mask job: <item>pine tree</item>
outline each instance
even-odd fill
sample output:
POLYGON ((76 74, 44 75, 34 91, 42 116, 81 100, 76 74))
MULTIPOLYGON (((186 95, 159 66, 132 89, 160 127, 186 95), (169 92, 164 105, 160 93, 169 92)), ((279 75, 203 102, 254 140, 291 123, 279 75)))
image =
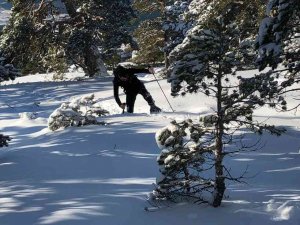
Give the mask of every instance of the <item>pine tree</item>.
POLYGON ((85 1, 76 1, 71 3, 66 0, 66 6, 70 16, 76 20, 76 19, 80 18, 81 21, 79 21, 73 26, 69 32, 71 33, 67 46, 67 54, 71 60, 86 70, 88 74, 93 75, 102 70, 103 74, 102 58, 109 59, 114 56, 116 49, 122 45, 122 44, 133 43, 131 36, 127 27, 130 20, 134 17, 134 13, 131 7, 131 4, 129 0, 124 0, 120 1, 116 0, 112 1, 105 0, 85 1), (98 48, 98 47, 101 47, 101 53, 98 48))
POLYGON ((172 4, 169 5, 165 7, 163 26, 163 29, 165 33, 165 38, 164 51, 166 58, 166 65, 168 68, 169 64, 169 59, 170 53, 176 46, 182 42, 188 30, 192 28, 193 27, 195 22, 192 15, 188 15, 188 8, 191 1, 187 0, 188 1, 176 1, 172 4))
POLYGON ((283 74, 282 79, 285 79, 281 89, 291 86, 294 82, 299 82, 300 60, 300 44, 299 40, 300 26, 300 5, 298 0, 270 0, 267 7, 266 16, 261 22, 256 45, 259 51, 259 56, 257 61, 260 71, 267 67, 271 67, 275 77, 283 74))
POLYGON ((165 66, 168 67, 169 63, 165 46, 169 39, 167 30, 164 29, 164 25, 166 21, 168 16, 165 9, 170 6, 172 6, 176 1, 180 5, 182 1, 166 0, 145 1, 141 0, 134 0, 134 5, 136 9, 140 12, 140 16, 139 20, 142 21, 138 27, 135 32, 135 36, 137 40, 139 46, 139 50, 136 57, 133 59, 137 62, 143 62, 148 63, 161 62, 165 61, 165 66))
POLYGON ((8 24, 3 31, 3 40, 0 46, 6 55, 8 60, 16 65, 26 73, 33 72, 44 72, 48 70, 64 72, 71 63, 83 68, 84 72, 89 76, 93 76, 97 74, 106 74, 106 70, 104 66, 103 55, 108 56, 113 49, 121 46, 122 43, 127 43, 132 41, 126 26, 128 22, 133 16, 133 11, 129 0, 116 1, 98 0, 73 1, 67 0, 45 1, 46 0, 37 1, 27 0, 23 1, 17 0, 12 1, 12 16, 8 24))
POLYGON ((203 7, 208 7, 205 4, 200 7, 197 5, 189 10, 196 10, 201 19, 195 25, 187 34, 183 42, 176 47, 170 54, 170 60, 171 64, 169 68, 170 76, 169 80, 172 86, 172 95, 176 96, 180 94, 184 95, 188 93, 202 92, 215 99, 216 107, 216 113, 212 117, 211 123, 213 128, 211 135, 210 140, 214 140, 213 149, 209 151, 213 155, 214 163, 215 175, 212 181, 214 185, 212 192, 213 196, 212 205, 216 207, 220 206, 226 189, 225 180, 227 179, 236 180, 232 178, 223 162, 225 156, 235 152, 225 151, 225 146, 233 143, 233 131, 243 126, 248 128, 254 132, 261 134, 265 130, 275 134, 280 135, 283 130, 276 129, 275 127, 253 121, 252 115, 255 108, 268 104, 273 105, 281 105, 285 103, 284 98, 276 96, 277 86, 277 82, 271 77, 256 76, 252 78, 247 79, 240 77, 235 77, 237 68, 242 64, 243 58, 243 36, 245 33, 241 25, 241 21, 236 21, 242 13, 247 13, 247 3, 227 0, 222 1, 207 1, 214 6, 213 10, 206 10, 202 11, 203 7), (231 85, 231 79, 237 79, 236 86, 231 85), (200 12, 207 12, 205 15, 200 12))
MULTIPOLYGON (((165 47, 164 49, 167 56, 169 56, 170 52, 179 44, 181 43, 185 36, 186 32, 197 24, 211 19, 215 16, 214 11, 215 5, 215 1, 211 0, 207 1, 191 0, 193 1, 177 1, 172 5, 165 8, 165 14, 164 29, 166 33, 167 40, 165 42, 165 47), (207 18, 209 14, 211 18, 207 18)), ((257 32, 260 20, 262 17, 265 6, 263 2, 259 0, 252 0, 242 6, 242 11, 237 15, 236 22, 241 34, 241 39, 244 41, 241 43, 240 54, 243 54, 242 62, 239 66, 239 69, 244 69, 255 68, 256 51, 254 45, 257 32)), ((221 1, 218 5, 226 4, 226 1, 221 1)))
POLYGON ((135 55, 134 54, 133 61, 136 63, 145 63, 147 64, 160 63, 164 61, 164 55, 163 51, 164 41, 164 33, 162 29, 161 28, 161 23, 160 19, 156 18, 157 19, 145 20, 147 21, 142 21, 138 28, 135 30, 134 35, 136 37, 138 45, 138 49, 139 49, 135 55))
MULTIPOLYGON (((31 10, 30 11, 31 3, 28 1, 12 1, 13 6, 12 13, 11 17, 8 23, 4 28, 1 37, 1 42, 0 47, 3 51, 3 52, 9 63, 13 64, 19 68, 22 68, 22 71, 26 73, 28 69, 36 73, 36 68, 43 68, 43 66, 39 63, 40 61, 38 54, 32 53, 37 49, 33 48, 32 44, 37 39, 33 35, 35 31, 33 18, 30 14, 31 10)), ((35 47, 40 49, 40 46, 35 47)))
POLYGON ((163 52, 165 37, 165 33, 162 28, 162 24, 164 13, 164 9, 167 4, 173 1, 165 0, 156 0, 152 1, 146 0, 134 0, 133 3, 134 8, 138 13, 138 26, 134 32, 134 36, 137 40, 138 50, 133 59, 137 63, 145 63, 150 64, 164 62, 164 52, 163 52))

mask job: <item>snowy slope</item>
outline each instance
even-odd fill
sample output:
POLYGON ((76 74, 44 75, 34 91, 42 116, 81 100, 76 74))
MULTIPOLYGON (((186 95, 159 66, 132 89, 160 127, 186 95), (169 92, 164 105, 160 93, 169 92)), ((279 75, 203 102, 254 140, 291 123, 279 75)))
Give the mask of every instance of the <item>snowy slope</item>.
MULTIPOLYGON (((262 109, 257 112, 257 119, 269 121, 278 125, 287 126, 288 132, 281 138, 266 135, 262 137, 263 148, 256 152, 244 153, 226 160, 234 175, 240 174, 248 167, 248 184, 229 183, 224 204, 217 209, 204 205, 180 204, 151 213, 144 211, 146 194, 152 190, 158 171, 155 158, 159 152, 154 137, 157 130, 168 124, 172 118, 194 118, 212 111, 214 107, 213 101, 200 94, 170 99, 177 113, 171 113, 167 103, 151 75, 141 77, 156 101, 166 112, 162 115, 148 116, 149 109, 142 97, 138 97, 136 105, 136 113, 132 115, 121 114, 113 99, 111 77, 78 81, 51 82, 48 76, 37 75, 24 77, 0 87, 0 133, 10 134, 14 138, 9 147, 0 150, 0 225, 60 224, 65 225, 184 225, 256 225, 260 224, 269 225, 281 224, 300 225, 300 153, 300 131, 299 112, 277 113, 267 109, 262 109), (100 103, 114 114, 104 117, 108 126, 89 126, 77 128, 71 128, 51 133, 47 128, 47 118, 63 101, 94 92, 100 103), (32 120, 26 117, 27 113, 37 113, 37 118, 32 120)), ((165 80, 160 80, 161 84, 168 94, 170 87, 165 80)), ((257 139, 253 134, 247 134, 246 138, 257 139)))
POLYGON ((0 0, 0 7, 8 10, 11 9, 11 3, 9 3, 5 0, 0 0))
POLYGON ((7 1, 1 0, 0 1, 0 30, 2 26, 5 25, 9 18, 11 11, 10 12, 11 6, 11 4, 6 2, 7 1))

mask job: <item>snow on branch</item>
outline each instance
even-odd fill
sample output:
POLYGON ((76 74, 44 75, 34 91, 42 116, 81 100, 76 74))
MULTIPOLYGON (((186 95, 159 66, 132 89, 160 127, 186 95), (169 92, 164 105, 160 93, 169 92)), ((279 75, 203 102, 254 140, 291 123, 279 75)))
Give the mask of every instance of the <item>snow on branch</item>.
POLYGON ((106 124, 103 122, 98 122, 97 117, 103 116, 110 113, 108 111, 96 105, 96 101, 94 99, 94 94, 91 95, 75 99, 70 102, 61 103, 63 104, 51 114, 48 120, 48 126, 50 130, 54 131, 59 129, 68 127, 73 126, 81 126, 95 124, 106 124))
POLYGON ((161 152, 157 159, 160 169, 161 176, 157 180, 155 190, 149 196, 149 201, 160 201, 164 200, 177 201, 183 198, 194 200, 198 202, 208 203, 209 199, 207 197, 214 185, 214 181, 204 176, 203 172, 209 170, 214 166, 210 159, 214 149, 214 145, 208 137, 210 132, 209 129, 198 123, 194 123, 190 120, 184 120, 186 121, 178 122, 174 121, 168 126, 160 130, 156 134, 156 140, 161 152))

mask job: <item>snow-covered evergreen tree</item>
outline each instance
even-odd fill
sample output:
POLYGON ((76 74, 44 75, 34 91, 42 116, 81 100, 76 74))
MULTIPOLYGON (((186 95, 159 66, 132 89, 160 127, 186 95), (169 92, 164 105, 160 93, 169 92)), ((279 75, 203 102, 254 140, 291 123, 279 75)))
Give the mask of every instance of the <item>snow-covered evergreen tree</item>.
POLYGON ((295 82, 299 82, 300 60, 300 5, 298 0, 270 0, 267 5, 266 16, 261 23, 256 44, 259 51, 259 55, 257 62, 260 70, 270 67, 272 68, 276 78, 281 73, 286 80, 283 84, 283 89, 291 85, 295 82), (281 65, 281 68, 276 66, 281 65))
POLYGON ((193 26, 195 22, 192 18, 187 16, 190 1, 186 0, 188 1, 175 1, 174 4, 166 6, 165 9, 165 15, 163 23, 163 29, 165 32, 165 36, 164 51, 166 55, 166 61, 167 59, 166 65, 168 68, 169 64, 169 55, 170 53, 176 46, 182 42, 188 30, 193 26))
MULTIPOLYGON (((67 54, 69 59, 70 59, 76 64, 80 66, 91 76, 92 76, 98 73, 106 73, 105 69, 103 66, 103 60, 108 60, 114 57, 118 48, 123 44, 134 43, 129 32, 128 27, 130 20, 135 16, 129 0, 115 0, 111 1, 107 0, 97 0, 91 1, 88 0, 84 1, 73 1, 67 5, 66 4, 68 11, 76 11, 68 14, 77 21, 69 31, 70 35, 67 46, 67 54), (73 7, 73 10, 68 9, 73 7)), ((66 3, 70 1, 65 0, 66 3)))
MULTIPOLYGON (((34 19, 30 13, 33 13, 31 9, 32 1, 25 0, 23 1, 18 1, 16 0, 11 2, 13 5, 11 17, 8 22, 8 23, 4 28, 1 37, 0 47, 3 52, 4 56, 7 58, 7 62, 14 64, 17 67, 22 69, 22 72, 27 73, 28 71, 37 72, 37 70, 43 70, 44 68, 42 65, 39 54, 33 53, 42 47, 39 43, 43 43, 46 41, 41 39, 37 43, 37 36, 34 35, 36 30, 34 23, 34 19), (32 43, 36 43, 35 47, 32 43)), ((48 44, 47 40, 45 44, 48 44)))
POLYGON ((191 0, 182 1, 166 0, 157 0, 153 1, 139 0, 135 0, 134 5, 140 13, 142 18, 146 17, 146 19, 141 22, 135 32, 135 36, 139 46, 139 50, 135 56, 134 61, 144 63, 165 62, 166 69, 169 65, 169 59, 168 57, 171 50, 182 41, 187 30, 191 28, 192 20, 187 20, 184 14, 187 10, 191 0))
POLYGON ((96 104, 97 103, 94 99, 94 94, 87 96, 75 99, 70 102, 65 102, 57 109, 51 114, 48 120, 48 126, 50 130, 54 131, 60 128, 64 128, 72 126, 81 126, 95 124, 104 124, 103 122, 99 122, 96 118, 108 114, 109 112, 96 104))
MULTIPOLYGON (((170 53, 176 46, 182 42, 188 30, 198 24, 202 24, 207 21, 212 20, 217 16, 214 12, 216 1, 210 0, 211 1, 193 0, 189 0, 185 1, 177 1, 172 5, 165 7, 165 14, 164 29, 166 33, 165 47, 164 49, 168 58, 170 53)), ((241 69, 255 68, 255 63, 256 53, 254 45, 260 19, 262 17, 264 9, 264 3, 259 0, 251 0, 246 3, 243 3, 240 8, 241 12, 236 15, 236 24, 241 34, 241 40, 244 40, 240 45, 240 54, 244 57, 241 57, 242 61, 238 67, 241 69)), ((224 7, 227 3, 227 1, 220 1, 217 7, 224 7)))
POLYGON ((138 28, 135 30, 134 35, 137 40, 138 46, 138 50, 134 56, 132 60, 136 63, 146 63, 151 64, 156 63, 160 63, 164 61, 164 55, 163 51, 164 41, 164 33, 162 29, 161 28, 161 23, 160 19, 152 19, 150 20, 142 21, 138 28))
POLYGON ((165 200, 176 201, 192 198, 194 201, 201 202, 208 202, 209 192, 213 187, 213 183, 205 173, 211 166, 211 162, 210 158, 213 148, 212 142, 208 138, 211 131, 200 123, 195 123, 191 120, 184 120, 186 121, 178 122, 174 121, 168 126, 162 129, 156 133, 156 140, 161 152, 157 159, 161 175, 157 180, 156 184, 156 188, 150 196, 149 201, 165 200))
POLYGON ((134 0, 133 4, 138 13, 138 21, 140 22, 134 33, 134 36, 137 40, 138 50, 133 59, 137 63, 145 63, 150 64, 163 62, 165 59, 163 50, 166 37, 162 26, 164 19, 164 9, 168 4, 172 4, 175 0, 155 0, 151 1, 145 0, 134 0))
MULTIPOLYGON (((237 19, 243 13, 247 12, 247 3, 227 0, 222 1, 208 1, 208 3, 213 5, 213 10, 207 10, 205 16, 198 11, 200 18, 192 29, 189 30, 183 42, 176 47, 170 54, 170 60, 171 64, 169 68, 170 76, 169 80, 172 86, 172 95, 176 96, 179 94, 185 95, 187 93, 202 92, 215 99, 216 106, 214 118, 211 122, 214 128, 211 134, 211 140, 214 140, 214 144, 211 154, 214 155, 214 162, 215 176, 212 181, 214 184, 212 205, 216 207, 220 206, 226 188, 225 179, 232 179, 228 171, 223 163, 223 157, 233 152, 225 152, 225 145, 232 143, 233 136, 232 132, 242 126, 248 127, 252 131, 259 133, 266 130, 279 135, 283 130, 278 130, 275 127, 253 121, 252 114, 255 108, 266 104, 275 105, 280 105, 285 104, 284 98, 276 96, 277 86, 277 82, 272 78, 257 76, 250 79, 245 79, 241 77, 235 77, 237 68, 242 64, 243 58, 243 32, 240 23, 237 19), (232 85, 234 79, 237 85, 232 85)), ((197 7, 193 10, 202 10, 204 7, 197 7)), ((202 1, 205 7, 206 1, 202 1)))
POLYGON ((126 26, 133 16, 130 0, 116 0, 112 1, 106 0, 86 0, 80 1, 60 0, 50 1, 42 0, 38 1, 24 0, 13 0, 12 16, 8 24, 3 31, 3 39, 0 46, 4 51, 5 55, 10 62, 21 68, 24 73, 35 72, 55 71, 64 72, 69 65, 74 64, 83 68, 87 76, 93 76, 99 74, 103 75, 107 74, 103 59, 103 55, 110 57, 112 49, 120 47, 122 43, 133 42, 126 26))

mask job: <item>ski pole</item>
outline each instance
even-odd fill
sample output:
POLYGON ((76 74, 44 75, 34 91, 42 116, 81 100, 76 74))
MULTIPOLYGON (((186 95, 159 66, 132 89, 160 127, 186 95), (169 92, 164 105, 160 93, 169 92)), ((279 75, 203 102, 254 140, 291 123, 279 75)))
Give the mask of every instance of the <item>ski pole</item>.
POLYGON ((156 76, 155 75, 154 70, 151 71, 151 72, 159 86, 161 90, 169 105, 172 111, 175 112, 175 111, 171 105, 167 97, 160 84, 156 76))

